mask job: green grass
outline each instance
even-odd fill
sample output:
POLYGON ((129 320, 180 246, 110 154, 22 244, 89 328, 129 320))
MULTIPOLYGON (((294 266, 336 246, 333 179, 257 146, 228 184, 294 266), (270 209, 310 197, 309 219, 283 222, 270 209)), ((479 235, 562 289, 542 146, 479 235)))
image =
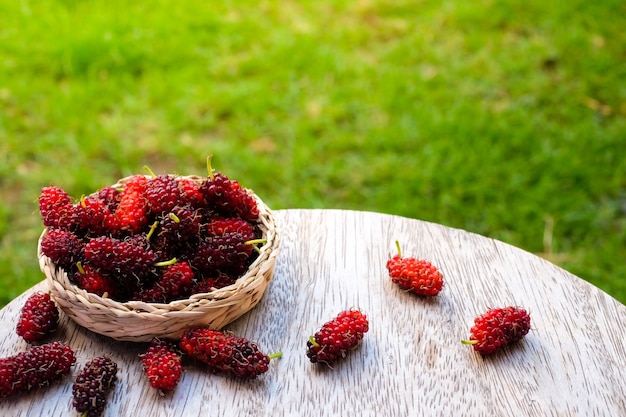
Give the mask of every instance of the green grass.
POLYGON ((626 80, 625 49, 626 8, 622 1, 404 1, 400 0, 318 1, 151 1, 0 1, 0 235, 0 306, 43 278, 36 260, 36 243, 41 230, 36 201, 41 187, 53 182, 77 197, 149 166, 156 172, 205 173, 205 156, 215 154, 214 165, 257 192, 272 208, 339 208, 372 210, 432 221, 493 237, 542 255, 626 303, 626 80))

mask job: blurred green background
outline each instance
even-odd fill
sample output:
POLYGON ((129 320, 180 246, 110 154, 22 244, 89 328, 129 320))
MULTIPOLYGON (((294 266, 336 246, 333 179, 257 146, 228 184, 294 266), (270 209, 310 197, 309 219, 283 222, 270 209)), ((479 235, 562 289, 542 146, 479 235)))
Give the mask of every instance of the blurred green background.
POLYGON ((626 301, 626 4, 621 0, 551 2, 543 0, 459 1, 356 0, 206 1, 0 0, 0 306, 42 279, 36 257, 36 243, 42 227, 36 204, 41 187, 52 183, 79 197, 149 166, 157 173, 204 174, 207 154, 214 154, 214 166, 254 190, 273 208, 337 208, 371 210, 437 222, 499 239, 540 255, 626 301))

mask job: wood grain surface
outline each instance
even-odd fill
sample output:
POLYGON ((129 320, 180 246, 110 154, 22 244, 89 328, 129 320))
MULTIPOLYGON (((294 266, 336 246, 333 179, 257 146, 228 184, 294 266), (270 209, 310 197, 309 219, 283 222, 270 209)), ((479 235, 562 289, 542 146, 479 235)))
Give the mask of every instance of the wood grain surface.
MULTIPOLYGON (((626 416, 626 307, 595 287, 543 259, 509 245, 468 232, 418 220, 370 212, 296 209, 275 211, 282 243, 274 277, 261 302, 250 312, 227 328, 233 332, 256 341, 265 353, 283 351, 283 358, 272 360, 268 373, 253 381, 238 381, 224 375, 213 375, 194 365, 188 365, 177 389, 163 398, 147 384, 138 356, 147 344, 115 341, 76 326, 63 315, 59 330, 48 339, 68 342, 77 353, 77 363, 71 374, 50 387, 0 400, 0 416, 78 416, 71 406, 71 387, 74 376, 86 361, 97 355, 109 355, 121 368, 104 415, 108 416, 452 416, 626 416), (359 307, 369 318, 370 328, 360 347, 333 368, 311 364, 305 354, 307 337, 341 310, 352 307, 359 307), (468 337, 474 318, 489 307, 521 305, 531 313, 532 329, 523 341, 489 357, 483 357, 459 341, 468 337), (426 259, 440 268, 445 278, 445 287, 437 298, 421 298, 402 291, 389 280, 384 262, 395 252, 394 240, 400 240, 405 255, 426 259)), ((6 306, 0 313, 0 356, 10 356, 28 347, 14 332, 20 307, 33 290, 47 289, 44 281, 6 306)))

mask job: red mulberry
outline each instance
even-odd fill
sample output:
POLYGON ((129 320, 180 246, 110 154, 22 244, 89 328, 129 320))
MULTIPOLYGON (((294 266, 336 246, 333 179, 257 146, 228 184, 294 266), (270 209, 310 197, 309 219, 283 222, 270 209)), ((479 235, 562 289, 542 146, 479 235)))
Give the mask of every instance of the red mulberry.
POLYGON ((312 363, 323 363, 330 365, 340 359, 344 358, 348 352, 356 348, 369 328, 369 324, 365 315, 356 309, 349 310, 340 312, 337 316, 323 325, 308 341, 306 354, 312 363))
POLYGON ((474 350, 482 354, 490 354, 505 346, 520 340, 530 331, 530 317, 526 310, 518 307, 509 306, 505 308, 499 308, 489 309, 486 313, 479 317, 475 318, 474 325, 471 329, 471 335, 469 340, 462 341, 463 343, 473 345, 474 350))
POLYGON ((152 387, 159 390, 163 393, 169 392, 175 389, 179 382, 183 371, 180 355, 176 351, 176 345, 172 342, 156 338, 151 341, 151 342, 146 352, 141 355, 141 359, 144 371, 152 387))
POLYGON ((30 343, 41 339, 42 337, 55 331, 58 325, 59 317, 59 311, 54 301, 51 298, 49 293, 37 292, 29 296, 22 308, 16 329, 18 335, 24 338, 24 340, 30 343))
POLYGON ((60 379, 69 372, 76 359, 73 350, 67 345, 60 342, 55 342, 32 347, 25 351, 19 353, 14 356, 0 359, 0 397, 40 388, 60 379))
POLYGON ((396 245, 398 249, 398 253, 388 260, 386 264, 392 282, 404 290, 423 296, 437 296, 443 287, 443 276, 437 268, 429 262, 411 257, 403 257, 401 253, 399 244, 396 240, 396 245))
POLYGON ((148 224, 148 204, 144 194, 148 179, 142 175, 136 175, 128 180, 120 196, 120 200, 115 211, 115 215, 119 222, 120 228, 130 233, 139 233, 148 224))
POLYGON ((271 355, 267 355, 261 352, 256 344, 246 339, 207 328, 197 328, 186 331, 181 338, 179 344, 183 352, 205 364, 210 371, 217 373, 221 372, 228 373, 240 379, 253 379, 267 371, 269 362, 273 358, 281 356, 281 352, 271 355))

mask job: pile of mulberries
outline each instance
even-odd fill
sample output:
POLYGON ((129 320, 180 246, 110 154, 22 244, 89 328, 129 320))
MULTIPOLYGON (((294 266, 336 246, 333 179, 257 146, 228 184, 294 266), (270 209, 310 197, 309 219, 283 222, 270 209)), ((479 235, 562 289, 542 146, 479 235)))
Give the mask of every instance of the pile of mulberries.
POLYGON ((232 284, 245 273, 258 254, 258 246, 264 242, 261 231, 258 226, 259 208, 253 195, 236 181, 219 172, 213 172, 209 159, 207 177, 183 177, 167 174, 156 175, 148 170, 148 175, 137 174, 125 179, 121 185, 105 187, 92 194, 74 199, 60 187, 52 185, 43 187, 39 199, 39 208, 43 224, 47 228, 40 242, 40 251, 59 267, 66 271, 70 280, 84 290, 119 301, 138 300, 147 302, 164 303, 187 298, 194 293, 207 292, 232 284))

